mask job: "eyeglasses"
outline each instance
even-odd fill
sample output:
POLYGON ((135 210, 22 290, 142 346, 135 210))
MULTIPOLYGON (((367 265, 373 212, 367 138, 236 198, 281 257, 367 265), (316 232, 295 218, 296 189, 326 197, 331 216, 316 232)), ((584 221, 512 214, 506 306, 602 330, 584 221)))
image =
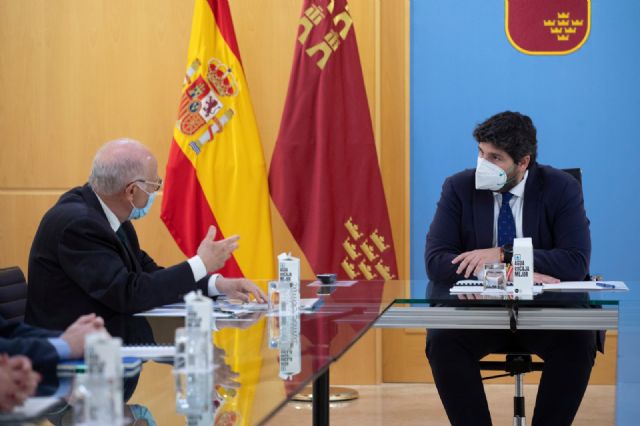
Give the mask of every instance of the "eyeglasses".
POLYGON ((151 192, 155 192, 159 191, 162 187, 163 181, 164 180, 160 179, 156 182, 152 181, 148 181, 143 179, 138 179, 131 182, 134 183, 139 182, 148 185, 152 188, 151 192))

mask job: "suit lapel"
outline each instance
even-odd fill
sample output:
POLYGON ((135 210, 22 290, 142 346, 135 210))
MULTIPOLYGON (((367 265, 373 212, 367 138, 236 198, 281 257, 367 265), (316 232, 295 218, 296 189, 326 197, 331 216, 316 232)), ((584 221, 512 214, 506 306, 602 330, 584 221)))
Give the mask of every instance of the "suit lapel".
MULTIPOLYGON (((137 272, 141 270, 141 266, 135 254, 132 242, 134 237, 137 244, 137 238, 135 238, 135 232, 131 223, 127 221, 123 224, 125 236, 124 240, 118 237, 114 231, 114 238, 116 239, 121 251, 121 256, 128 270, 137 272)), ((105 227, 106 227, 113 232, 102 206, 96 195, 88 184, 85 184, 81 189, 81 193, 83 198, 89 207, 95 210, 104 220, 105 227)))
POLYGON ((488 248, 492 247, 493 241, 493 231, 494 201, 492 192, 487 190, 473 190, 473 209, 474 225, 476 240, 475 248, 488 248))
POLYGON ((539 219, 539 214, 541 206, 542 188, 542 183, 540 180, 537 166, 535 164, 530 168, 525 188, 524 196, 523 215, 523 237, 532 237, 534 248, 537 244, 537 242, 539 219))

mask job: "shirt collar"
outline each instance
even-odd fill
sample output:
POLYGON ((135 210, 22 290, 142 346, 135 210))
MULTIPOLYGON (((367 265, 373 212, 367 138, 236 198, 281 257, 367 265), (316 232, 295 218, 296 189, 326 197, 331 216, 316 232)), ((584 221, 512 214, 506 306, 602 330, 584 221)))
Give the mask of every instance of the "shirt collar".
POLYGON ((113 212, 103 201, 98 195, 94 192, 100 203, 109 223, 114 232, 116 232, 120 228, 121 224, 117 217, 113 212))
POLYGON ((512 193, 514 196, 519 197, 523 197, 527 178, 528 176, 528 170, 526 170, 523 179, 515 186, 508 192, 512 193))

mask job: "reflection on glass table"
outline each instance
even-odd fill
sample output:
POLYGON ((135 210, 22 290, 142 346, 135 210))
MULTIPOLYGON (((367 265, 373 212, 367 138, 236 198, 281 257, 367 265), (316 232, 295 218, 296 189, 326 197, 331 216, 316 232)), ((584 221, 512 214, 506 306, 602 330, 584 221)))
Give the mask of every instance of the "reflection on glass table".
MULTIPOLYGON (((358 282, 351 286, 328 289, 324 286, 309 287, 307 282, 302 284, 301 297, 306 299, 321 298, 313 310, 294 315, 282 315, 270 312, 250 312, 235 314, 229 318, 215 317, 211 338, 215 345, 214 353, 216 358, 213 391, 210 397, 213 404, 213 423, 218 424, 263 424, 291 398, 307 385, 322 380, 328 384, 330 364, 343 354, 370 328, 381 314, 404 289, 405 283, 370 282, 358 282)), ((148 404, 155 417, 163 419, 163 424, 184 424, 187 419, 176 412, 175 388, 171 366, 150 361, 143 366, 139 387, 130 402, 148 404)), ((184 317, 147 317, 154 340, 157 344, 173 344, 175 329, 184 326, 184 317)), ((315 416, 319 410, 328 409, 328 390, 324 407, 324 392, 315 401, 315 416)), ((201 413, 204 423, 208 413, 201 413)), ((190 422, 201 424, 195 417, 190 422)))

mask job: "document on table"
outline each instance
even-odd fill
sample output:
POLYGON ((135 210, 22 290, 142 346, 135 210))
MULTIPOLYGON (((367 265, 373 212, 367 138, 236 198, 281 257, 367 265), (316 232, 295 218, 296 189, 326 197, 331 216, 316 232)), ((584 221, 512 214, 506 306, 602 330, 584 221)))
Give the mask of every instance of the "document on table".
MULTIPOLYGON (((217 318, 235 318, 240 315, 256 312, 266 312, 268 309, 268 303, 257 303, 253 302, 247 303, 235 303, 225 300, 214 302, 213 306, 212 317, 217 318)), ((162 306, 148 311, 135 314, 139 316, 154 317, 186 317, 186 308, 184 303, 176 303, 162 306)), ((320 305, 322 302, 320 298, 300 298, 300 307, 301 311, 311 311, 320 305)))
MULTIPOLYGON (((163 306, 158 308, 136 314, 136 316, 157 317, 186 317, 186 309, 182 308, 183 309, 172 307, 167 308, 163 306)), ((231 318, 241 312, 222 311, 214 309, 212 312, 212 318, 231 318)), ((248 312, 246 309, 244 312, 248 312)))
POLYGON ((309 287, 349 287, 355 284, 358 281, 336 281, 332 283, 323 283, 318 280, 317 280, 308 284, 309 287))
MULTIPOLYGON (((214 309, 217 305, 221 309, 235 312, 242 311, 246 312, 247 311, 253 312, 268 311, 269 308, 267 303, 258 303, 252 302, 240 304, 236 304, 224 301, 214 303, 214 309)), ((317 307, 321 304, 321 298, 300 298, 300 311, 310 311, 317 307)))
POLYGON ((568 292, 573 291, 627 291, 629 290, 625 283, 621 281, 570 281, 566 282, 562 282, 555 284, 543 284, 544 291, 564 291, 568 292))
MULTIPOLYGON (((535 283, 533 290, 533 294, 538 294, 543 291, 562 291, 566 292, 593 291, 627 291, 629 290, 625 283, 621 281, 573 281, 569 282, 562 282, 554 284, 543 284, 535 283)), ((508 284, 506 290, 494 289, 484 289, 482 280, 460 280, 450 290, 450 294, 463 294, 472 293, 492 295, 503 294, 509 294, 513 293, 512 284, 508 284)))
MULTIPOLYGON (((497 289, 493 288, 485 289, 482 280, 462 280, 457 282, 454 286, 450 288, 450 294, 478 294, 490 296, 498 296, 515 294, 513 290, 513 284, 508 284, 506 289, 497 289)), ((533 294, 540 294, 543 290, 543 286, 539 284, 535 284, 533 288, 533 294)))
POLYGON ((173 358, 175 355, 175 346, 171 345, 133 345, 129 346, 125 346, 121 347, 121 357, 136 357, 144 360, 148 359, 165 358, 173 358))
POLYGON ((55 397, 29 397, 21 406, 15 407, 10 413, 0 413, 0 423, 20 424, 29 420, 37 418, 43 415, 51 408, 62 401, 61 398, 55 397))

